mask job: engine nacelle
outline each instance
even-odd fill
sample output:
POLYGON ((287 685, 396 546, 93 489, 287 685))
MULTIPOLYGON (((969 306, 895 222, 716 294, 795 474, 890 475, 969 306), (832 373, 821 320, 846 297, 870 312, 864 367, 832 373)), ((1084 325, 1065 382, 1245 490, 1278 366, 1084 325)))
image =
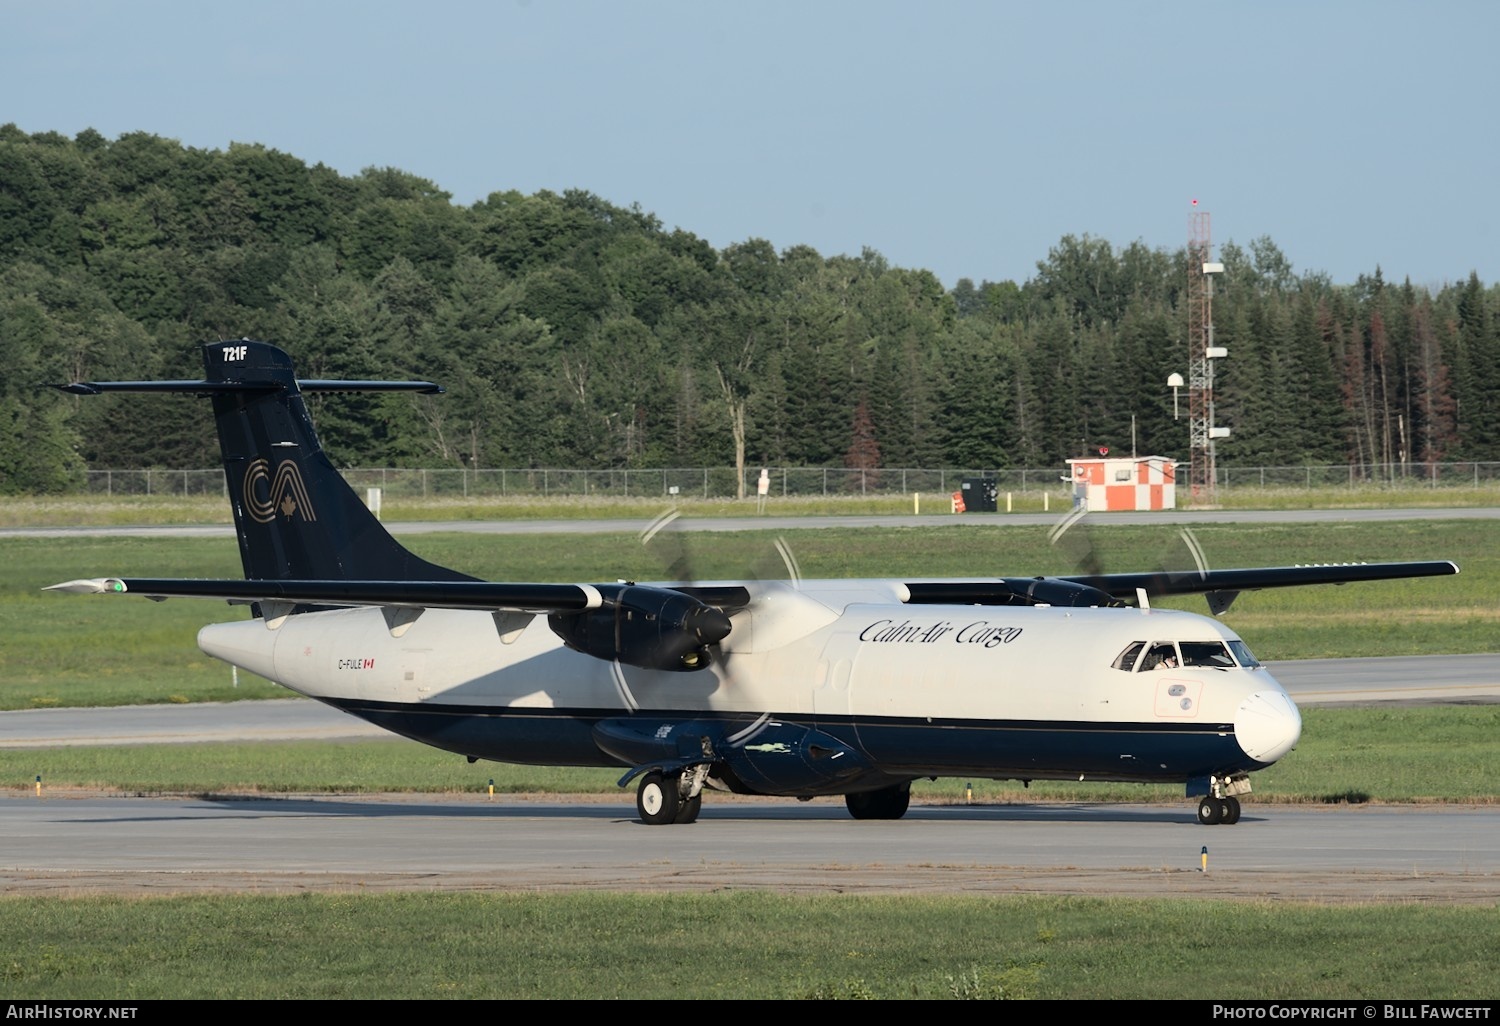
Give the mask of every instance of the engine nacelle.
POLYGON ((625 584, 597 587, 604 599, 601 607, 577 613, 550 614, 549 625, 569 648, 608 661, 615 661, 652 670, 689 671, 704 669, 713 662, 709 647, 726 637, 732 627, 728 616, 721 610, 683 592, 665 588, 625 584))
POLYGON ((1077 582, 1048 577, 1029 578, 1003 578, 1003 582, 1015 597, 1016 604, 1078 607, 1104 607, 1121 605, 1119 601, 1103 590, 1077 582))

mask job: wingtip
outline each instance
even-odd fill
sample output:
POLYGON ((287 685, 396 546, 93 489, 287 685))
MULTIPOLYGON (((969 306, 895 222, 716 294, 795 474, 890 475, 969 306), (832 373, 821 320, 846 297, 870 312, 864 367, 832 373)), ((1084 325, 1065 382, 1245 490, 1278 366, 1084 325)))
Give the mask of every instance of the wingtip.
POLYGON ((54 591, 76 594, 90 594, 123 593, 128 590, 123 581, 116 579, 97 578, 99 579, 78 579, 44 587, 43 590, 54 591))

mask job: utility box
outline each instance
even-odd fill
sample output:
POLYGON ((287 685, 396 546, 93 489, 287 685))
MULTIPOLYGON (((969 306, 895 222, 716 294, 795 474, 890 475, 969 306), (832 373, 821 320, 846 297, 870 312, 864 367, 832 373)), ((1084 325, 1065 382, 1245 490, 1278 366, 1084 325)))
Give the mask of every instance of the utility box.
POLYGON ((1102 457, 1067 460, 1071 473, 1075 508, 1083 508, 1092 511, 1138 511, 1175 509, 1175 461, 1159 456, 1110 458, 1102 457))
POLYGON ((967 512, 997 512, 998 486, 997 480, 991 477, 962 478, 961 489, 962 503, 967 512))

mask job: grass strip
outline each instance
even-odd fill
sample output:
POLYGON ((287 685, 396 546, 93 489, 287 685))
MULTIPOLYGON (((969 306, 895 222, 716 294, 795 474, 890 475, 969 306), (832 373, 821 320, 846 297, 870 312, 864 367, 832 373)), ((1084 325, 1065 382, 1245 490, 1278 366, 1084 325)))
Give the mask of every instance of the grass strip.
POLYGON ((782 896, 759 891, 718 894, 370 894, 354 893, 222 898, 0 898, 0 987, 11 1000, 338 999, 906 999, 1491 1000, 1500 995, 1494 967, 1493 908, 1390 905, 1327 908, 1288 902, 1147 901, 1069 897, 782 896))

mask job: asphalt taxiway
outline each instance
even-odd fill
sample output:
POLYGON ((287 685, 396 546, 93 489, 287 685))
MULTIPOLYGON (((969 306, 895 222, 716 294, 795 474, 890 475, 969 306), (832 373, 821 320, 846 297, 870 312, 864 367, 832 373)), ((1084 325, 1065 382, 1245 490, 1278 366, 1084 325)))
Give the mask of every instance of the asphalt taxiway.
POLYGON ((425 796, 244 798, 226 797, 28 796, 16 792, 0 799, 0 885, 9 893, 77 894, 284 893, 303 891, 544 891, 588 889, 631 891, 714 891, 763 888, 789 893, 1075 894, 1349 902, 1500 903, 1500 807, 1247 805, 1234 826, 1201 827, 1189 802, 1180 807, 1118 804, 915 805, 900 821, 853 821, 836 798, 803 802, 712 795, 692 826, 650 827, 637 822, 630 794, 609 802, 425 796))

